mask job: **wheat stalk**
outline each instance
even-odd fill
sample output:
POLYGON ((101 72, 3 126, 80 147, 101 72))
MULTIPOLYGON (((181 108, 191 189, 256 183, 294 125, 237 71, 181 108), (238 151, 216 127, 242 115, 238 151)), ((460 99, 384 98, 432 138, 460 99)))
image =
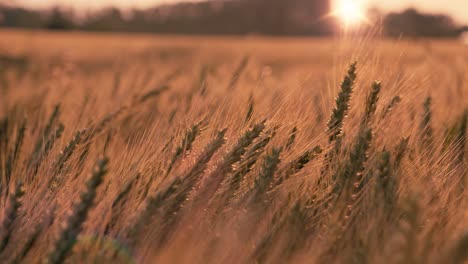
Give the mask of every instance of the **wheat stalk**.
POLYGON ((86 183, 86 189, 81 193, 78 201, 74 203, 72 211, 66 221, 63 229, 62 229, 58 238, 55 242, 45 262, 50 264, 63 263, 67 255, 75 244, 78 236, 82 229, 82 224, 86 219, 89 211, 95 199, 97 187, 101 184, 104 176, 107 172, 108 159, 104 157, 98 160, 90 177, 86 183))
POLYGON ((60 104, 56 104, 58 105, 55 105, 54 109, 44 129, 41 137, 39 137, 35 145, 34 151, 32 157, 37 157, 44 147, 44 140, 48 140, 52 131, 52 128, 58 119, 60 115, 60 111, 61 107, 60 104))
POLYGON ((201 122, 197 122, 199 123, 194 124, 190 129, 186 131, 182 141, 180 145, 177 148, 168 166, 168 169, 166 170, 165 177, 167 177, 172 170, 175 163, 181 158, 183 153, 190 151, 192 147, 192 145, 198 135, 200 134, 201 130, 201 122))
POLYGON ((261 169, 260 173, 255 181, 255 195, 257 200, 266 193, 267 190, 271 188, 270 184, 273 182, 275 173, 276 173, 278 166, 280 162, 280 155, 283 150, 282 148, 273 148, 271 152, 265 156, 261 169))
POLYGON ((370 94, 369 95, 366 102, 366 107, 364 116, 361 123, 361 126, 365 126, 368 125, 370 120, 374 114, 376 110, 378 101, 379 99, 379 94, 381 90, 381 82, 379 82, 375 81, 372 85, 370 94))
POLYGON ((1 223, 0 236, 0 252, 2 252, 5 248, 8 243, 10 237, 12 233, 12 229, 11 228, 13 223, 16 219, 18 210, 22 204, 21 199, 24 194, 23 187, 23 183, 18 183, 13 193, 9 195, 9 198, 3 213, 3 219, 1 223))
POLYGON ((201 187, 201 189, 198 194, 197 202, 200 202, 200 200, 205 200, 209 201, 212 197, 217 191, 220 185, 233 171, 233 165, 241 160, 241 157, 246 153, 247 149, 253 142, 261 133, 265 127, 264 121, 255 125, 251 129, 247 131, 240 137, 235 145, 231 149, 223 158, 223 160, 219 166, 207 177, 207 181, 205 185, 201 187))
POLYGON ((9 184, 13 169, 16 165, 18 161, 19 156, 24 140, 25 133, 27 120, 25 119, 22 123, 18 129, 14 147, 13 151, 9 153, 8 160, 6 166, 5 179, 6 177, 6 184, 9 184))
POLYGON ((285 149, 290 150, 293 145, 295 142, 298 130, 296 126, 294 126, 289 135, 288 140, 285 146, 285 149))
POLYGON ((308 163, 314 159, 320 154, 322 153, 322 148, 321 150, 320 146, 317 146, 312 149, 305 152, 300 156, 288 164, 286 171, 281 175, 280 176, 277 181, 274 182, 274 186, 278 186, 279 185, 296 173, 303 169, 308 163))
POLYGON ((420 134, 420 138, 422 142, 423 146, 427 148, 431 146, 433 139, 432 118, 432 112, 431 107, 432 101, 432 97, 428 96, 424 102, 423 107, 423 115, 420 126, 421 133, 420 134))
POLYGON ((236 69, 233 73, 230 81, 228 86, 228 90, 231 90, 235 88, 242 74, 246 68, 248 64, 249 60, 249 56, 248 58, 247 56, 243 58, 240 63, 236 69))
POLYGON ((356 77, 356 68, 357 62, 353 62, 349 67, 348 71, 341 84, 340 91, 335 101, 336 105, 333 109, 329 120, 327 124, 327 132, 329 136, 329 143, 332 143, 341 134, 341 130, 343 125, 344 118, 345 118, 349 108, 349 104, 353 91, 353 87, 356 77))
POLYGON ((204 151, 200 155, 194 166, 183 176, 174 178, 171 182, 160 189, 155 196, 152 196, 147 199, 143 208, 138 214, 135 223, 130 227, 129 236, 134 236, 140 229, 146 225, 146 221, 151 217, 154 212, 166 203, 165 215, 174 215, 179 209, 188 196, 190 191, 200 179, 203 173, 206 168, 207 164, 215 153, 225 142, 224 135, 225 137, 226 130, 218 131, 216 138, 205 147, 204 151))

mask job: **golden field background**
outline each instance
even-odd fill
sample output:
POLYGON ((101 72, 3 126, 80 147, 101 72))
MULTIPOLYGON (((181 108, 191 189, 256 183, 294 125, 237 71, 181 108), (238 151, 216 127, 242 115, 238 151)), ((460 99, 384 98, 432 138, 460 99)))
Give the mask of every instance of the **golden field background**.
POLYGON ((465 263, 468 253, 466 128, 468 103, 468 46, 452 40, 380 40, 372 36, 340 36, 333 39, 265 38, 256 37, 234 38, 0 31, 0 145, 1 197, 0 258, 7 263, 424 263, 465 263), (345 85, 341 84, 350 64, 357 61, 357 76, 342 129, 328 129, 336 98, 345 85), (382 82, 377 103, 368 107, 373 84, 376 80, 382 82), (99 159, 102 166, 90 174, 99 159), (108 158, 107 174, 104 166, 103 157, 108 158), (337 131, 338 139, 328 140, 337 131), (370 117, 363 118, 369 108, 370 117))

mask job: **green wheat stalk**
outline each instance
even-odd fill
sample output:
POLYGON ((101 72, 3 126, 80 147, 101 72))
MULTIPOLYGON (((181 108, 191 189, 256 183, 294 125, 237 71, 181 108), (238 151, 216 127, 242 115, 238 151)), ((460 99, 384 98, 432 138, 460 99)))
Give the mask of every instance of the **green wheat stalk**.
POLYGON ((379 82, 375 81, 372 85, 370 94, 369 95, 366 102, 366 107, 364 116, 362 120, 361 125, 368 125, 370 120, 374 114, 376 110, 378 101, 379 99, 379 94, 381 90, 381 82, 379 82))
POLYGON ((356 67, 357 63, 355 62, 350 65, 347 73, 344 79, 341 84, 340 91, 335 101, 336 105, 332 112, 329 120, 327 124, 327 133, 329 136, 329 144, 336 140, 339 135, 341 134, 344 120, 348 111, 351 95, 353 92, 353 87, 356 77, 356 67))
POLYGON ((278 168, 280 161, 280 155, 283 150, 282 148, 273 148, 271 152, 266 155, 263 162, 260 173, 255 181, 255 196, 256 196, 255 200, 257 200, 266 193, 274 179, 274 176, 278 168))
POLYGON ((201 189, 197 196, 198 196, 197 200, 201 199, 205 199, 210 200, 214 194, 218 191, 220 184, 232 174, 234 170, 233 165, 241 160, 242 156, 246 153, 247 149, 253 142, 257 138, 258 138, 265 127, 265 121, 255 124, 251 129, 247 131, 240 137, 235 145, 231 149, 224 157, 220 165, 209 175, 207 179, 207 183, 201 189))
POLYGON ((424 102, 423 107, 423 115, 420 126, 421 133, 420 136, 423 146, 428 147, 430 147, 432 143, 433 136, 432 119, 432 112, 431 107, 432 101, 432 97, 428 96, 424 102))
POLYGON ((383 120, 389 113, 393 111, 393 110, 401 101, 401 97, 397 95, 398 96, 394 96, 386 106, 385 106, 383 111, 381 115, 381 120, 383 120))
POLYGON ((335 101, 336 105, 333 109, 327 124, 327 128, 326 133, 328 136, 328 142, 330 146, 328 151, 324 157, 324 164, 319 177, 318 184, 321 185, 325 177, 327 171, 328 171, 336 153, 338 153, 341 147, 341 140, 343 123, 347 113, 349 109, 350 104, 351 96, 353 92, 353 88, 356 78, 356 68, 357 62, 353 62, 349 67, 348 71, 343 80, 340 86, 340 90, 338 95, 335 101))
POLYGON ((245 154, 240 162, 241 165, 240 168, 236 170, 228 180, 228 190, 226 190, 227 200, 234 194, 239 190, 241 183, 244 179, 246 175, 250 172, 259 159, 259 158, 264 151, 266 146, 269 144, 276 133, 273 131, 271 134, 267 133, 267 135, 256 142, 245 154))
POLYGON ((139 230, 146 226, 147 220, 150 219, 153 214, 164 205, 166 205, 165 215, 172 215, 180 209, 182 204, 186 199, 193 188, 200 179, 206 168, 207 164, 215 153, 225 142, 224 136, 225 138, 226 129, 218 132, 216 138, 206 146, 204 150, 200 155, 194 166, 183 176, 174 178, 170 183, 160 189, 156 194, 146 199, 143 209, 138 214, 134 223, 130 228, 128 235, 131 238, 135 236, 139 230))
POLYGON ((289 135, 288 140, 285 146, 285 149, 290 150, 291 148, 294 144, 295 143, 298 130, 296 126, 294 126, 289 135))
POLYGON ((22 183, 18 183, 13 193, 9 195, 9 198, 3 212, 3 219, 1 223, 0 236, 0 254, 4 250, 9 241, 10 237, 12 233, 12 224, 16 219, 18 211, 22 204, 20 199, 24 196, 23 185, 22 183))
POLYGON ((45 262, 45 263, 52 264, 63 263, 68 254, 75 244, 78 236, 82 229, 82 225, 87 218, 88 212, 92 205, 96 196, 97 187, 102 183, 104 175, 107 173, 107 169, 108 159, 104 157, 98 160, 89 179, 86 183, 86 189, 80 194, 80 198, 74 205, 71 213, 66 220, 64 228, 62 229, 58 238, 55 242, 45 262))
POLYGON ((44 129, 42 134, 38 139, 36 143, 34 148, 33 157, 37 157, 44 147, 44 140, 48 140, 52 131, 52 128, 58 119, 60 115, 61 111, 59 110, 61 109, 60 104, 57 104, 54 108, 54 109, 44 129))
POLYGON ((183 155, 183 153, 185 153, 191 150, 193 142, 194 142, 196 138, 201 132, 201 122, 196 122, 198 123, 193 124, 191 128, 186 131, 182 141, 180 145, 178 145, 174 154, 168 166, 168 169, 166 170, 165 177, 167 177, 172 170, 176 162, 180 160, 183 155))
POLYGON ((274 186, 278 186, 295 174, 304 168, 308 163, 314 159, 319 155, 322 153, 322 148, 321 150, 320 146, 317 146, 312 149, 305 152, 300 156, 288 164, 287 168, 283 174, 274 182, 274 186))
POLYGON ((242 74, 247 67, 249 60, 249 56, 248 58, 247 56, 243 58, 238 66, 235 71, 234 71, 228 86, 228 90, 233 90, 236 86, 242 74))
POLYGON ((25 119, 22 123, 18 129, 18 130, 13 151, 9 154, 8 159, 6 166, 6 174, 5 176, 7 185, 10 181, 11 175, 12 175, 13 169, 16 165, 18 161, 19 156, 24 140, 25 133, 27 120, 25 119))

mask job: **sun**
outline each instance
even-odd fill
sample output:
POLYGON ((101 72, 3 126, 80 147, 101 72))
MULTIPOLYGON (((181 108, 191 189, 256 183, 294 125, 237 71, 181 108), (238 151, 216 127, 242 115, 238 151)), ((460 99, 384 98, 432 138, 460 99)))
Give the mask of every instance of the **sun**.
POLYGON ((366 20, 363 9, 361 0, 336 0, 334 6, 333 11, 333 15, 339 18, 343 22, 345 26, 351 26, 356 25, 366 20))

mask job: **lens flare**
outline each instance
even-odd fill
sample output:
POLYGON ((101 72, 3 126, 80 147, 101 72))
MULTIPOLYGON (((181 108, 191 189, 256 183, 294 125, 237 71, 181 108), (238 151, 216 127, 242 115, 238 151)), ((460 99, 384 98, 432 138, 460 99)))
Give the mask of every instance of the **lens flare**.
POLYGON ((356 25, 366 20, 363 9, 362 2, 358 0, 336 0, 332 14, 343 22, 345 26, 351 26, 356 25))

